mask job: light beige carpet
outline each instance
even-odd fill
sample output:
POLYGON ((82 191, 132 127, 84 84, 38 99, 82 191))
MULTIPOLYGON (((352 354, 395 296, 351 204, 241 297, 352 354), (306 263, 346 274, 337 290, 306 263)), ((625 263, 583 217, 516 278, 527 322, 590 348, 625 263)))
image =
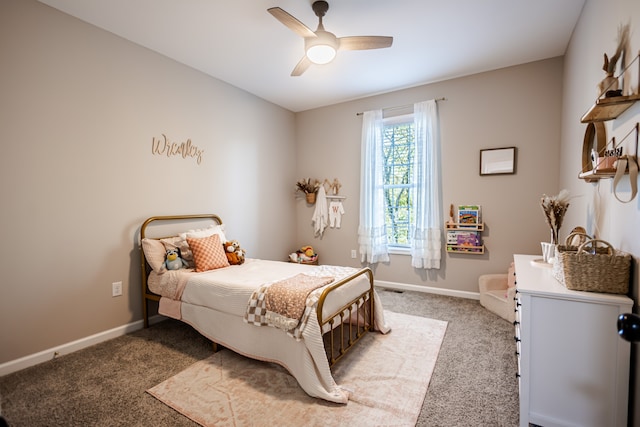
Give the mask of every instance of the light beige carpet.
POLYGON ((252 360, 225 349, 204 360, 198 362, 164 382, 148 390, 150 394, 187 417, 204 426, 335 426, 339 425, 362 426, 415 426, 447 327, 447 322, 386 311, 385 316, 392 330, 389 334, 369 333, 333 368, 334 378, 339 385, 352 392, 348 405, 341 405, 310 397, 299 387, 295 379, 280 365, 252 360))

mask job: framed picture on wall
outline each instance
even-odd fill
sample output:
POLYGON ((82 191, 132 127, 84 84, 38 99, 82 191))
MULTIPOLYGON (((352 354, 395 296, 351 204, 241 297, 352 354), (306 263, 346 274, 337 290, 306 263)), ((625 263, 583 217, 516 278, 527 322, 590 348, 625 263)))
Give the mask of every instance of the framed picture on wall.
POLYGON ((516 174, 516 147, 506 147, 500 148, 484 149, 480 150, 480 175, 516 174))

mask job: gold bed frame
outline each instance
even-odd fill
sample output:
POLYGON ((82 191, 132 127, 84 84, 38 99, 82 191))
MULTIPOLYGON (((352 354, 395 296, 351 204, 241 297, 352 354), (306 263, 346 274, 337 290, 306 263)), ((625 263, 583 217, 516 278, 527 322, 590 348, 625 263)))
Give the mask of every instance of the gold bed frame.
MULTIPOLYGON (((331 367, 346 354, 374 325, 374 282, 373 273, 370 268, 366 267, 353 274, 325 288, 319 298, 317 305, 317 320, 322 331, 327 330, 323 336, 328 362, 331 367), (352 300, 346 303, 338 310, 324 319, 322 314, 325 301, 331 292, 362 275, 366 275, 369 282, 369 288, 352 300)), ((148 290, 147 278, 151 268, 146 260, 141 242, 146 236, 147 227, 152 223, 157 222, 183 221, 203 219, 212 220, 221 225, 223 224, 221 218, 214 214, 197 214, 189 215, 153 216, 144 221, 140 229, 140 238, 139 247, 140 253, 143 319, 145 328, 149 327, 149 301, 159 302, 161 296, 148 290)), ((152 237, 156 239, 161 239, 166 237, 152 237)), ((213 349, 217 348, 215 341, 213 349)))

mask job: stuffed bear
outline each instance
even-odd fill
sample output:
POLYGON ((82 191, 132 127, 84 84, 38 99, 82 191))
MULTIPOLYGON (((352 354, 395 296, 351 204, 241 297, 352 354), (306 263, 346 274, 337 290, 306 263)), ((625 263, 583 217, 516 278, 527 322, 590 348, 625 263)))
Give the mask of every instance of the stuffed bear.
POLYGON ((225 242, 223 245, 228 261, 230 265, 239 265, 244 263, 245 259, 245 250, 241 248, 239 242, 235 240, 225 242))
POLYGON ((168 249, 166 252, 166 258, 165 265, 168 270, 177 270, 188 266, 187 263, 181 256, 180 250, 176 248, 177 249, 168 249))

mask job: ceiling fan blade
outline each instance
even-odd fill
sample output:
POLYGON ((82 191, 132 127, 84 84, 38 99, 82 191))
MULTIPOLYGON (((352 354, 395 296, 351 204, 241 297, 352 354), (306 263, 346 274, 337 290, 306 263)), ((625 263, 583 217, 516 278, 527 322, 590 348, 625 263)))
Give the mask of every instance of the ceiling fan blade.
POLYGON ((293 70, 291 74, 291 76, 299 76, 303 74, 309 67, 312 63, 308 58, 306 54, 298 63, 293 70))
POLYGON ((316 37, 315 33, 305 25, 297 19, 282 9, 278 7, 274 7, 266 10, 282 23, 297 34, 304 38, 311 37, 316 37))
POLYGON ((339 50, 362 50, 384 48, 390 47, 393 42, 393 37, 381 36, 351 36, 349 37, 343 37, 339 38, 340 43, 339 50))

